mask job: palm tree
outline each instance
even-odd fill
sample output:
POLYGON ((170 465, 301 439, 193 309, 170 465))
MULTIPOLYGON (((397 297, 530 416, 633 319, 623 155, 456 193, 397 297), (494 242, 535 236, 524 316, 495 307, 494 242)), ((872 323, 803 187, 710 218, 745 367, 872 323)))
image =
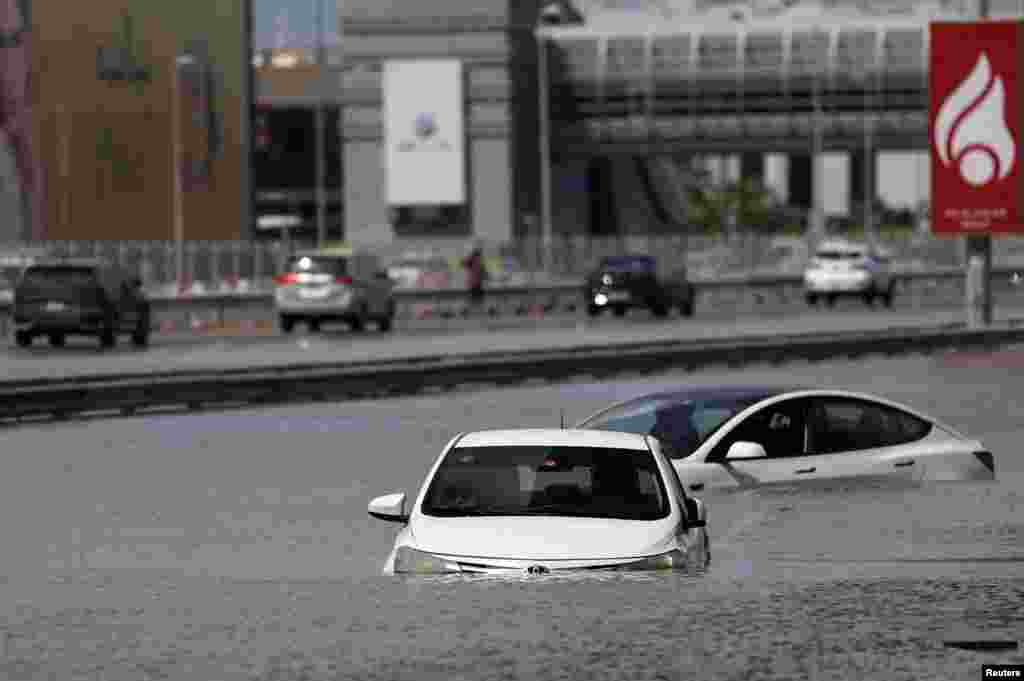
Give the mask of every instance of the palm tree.
POLYGON ((772 191, 759 183, 748 178, 721 187, 701 186, 692 188, 689 198, 690 215, 691 221, 706 233, 722 232, 730 215, 735 215, 737 228, 758 232, 771 231, 780 226, 777 219, 781 212, 781 203, 772 191))

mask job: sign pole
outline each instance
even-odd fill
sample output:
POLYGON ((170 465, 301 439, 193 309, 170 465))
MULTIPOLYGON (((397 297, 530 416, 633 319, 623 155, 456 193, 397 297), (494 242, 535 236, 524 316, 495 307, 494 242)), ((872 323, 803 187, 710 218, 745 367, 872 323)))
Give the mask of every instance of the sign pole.
MULTIPOLYGON (((980 313, 979 323, 987 326, 993 322, 993 310, 991 288, 992 241, 990 233, 966 236, 967 270, 966 274, 965 289, 968 320, 975 319, 976 311, 980 313), (977 268, 980 259, 980 276, 972 280, 971 272, 972 266, 977 268)), ((979 0, 978 19, 983 20, 989 19, 989 0, 979 0)))
POLYGON ((178 288, 182 286, 184 279, 184 251, 183 178, 182 130, 179 68, 185 60, 185 56, 178 54, 171 64, 172 102, 172 154, 173 176, 173 209, 174 223, 173 228, 175 245, 176 275, 176 281, 178 288))

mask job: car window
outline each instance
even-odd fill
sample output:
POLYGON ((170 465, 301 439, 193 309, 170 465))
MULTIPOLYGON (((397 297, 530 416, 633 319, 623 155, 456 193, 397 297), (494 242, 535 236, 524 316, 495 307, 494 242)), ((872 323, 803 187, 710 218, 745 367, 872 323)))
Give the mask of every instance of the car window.
POLYGON ((658 419, 658 410, 673 403, 664 399, 663 401, 645 401, 637 403, 630 403, 613 408, 581 424, 580 428, 609 431, 642 434, 651 434, 658 419))
POLYGON ((671 511, 666 486, 653 455, 649 451, 598 447, 559 446, 485 446, 453 448, 445 457, 431 481, 421 508, 424 514, 435 516, 497 516, 520 515, 570 516, 646 520, 664 518, 671 511))
POLYGON ((581 428, 635 433, 655 436, 663 443, 666 455, 674 459, 682 458, 691 454, 733 416, 763 398, 758 396, 742 398, 726 398, 707 400, 686 400, 672 399, 652 400, 626 404, 609 410, 581 424, 581 428))
POLYGON ((44 296, 51 295, 56 296, 87 292, 93 293, 98 289, 100 281, 92 267, 59 266, 57 267, 30 267, 25 271, 18 288, 19 294, 25 296, 44 296))
POLYGON ((601 269, 608 272, 623 273, 654 273, 656 269, 656 262, 654 258, 643 256, 617 256, 602 259, 601 269))
POLYGON ((931 429, 930 423, 900 410, 867 401, 848 399, 824 399, 816 402, 810 411, 808 427, 809 448, 812 453, 821 454, 835 453, 900 445, 923 438, 931 429))
POLYGON ((288 262, 286 271, 294 273, 323 274, 334 276, 342 276, 350 274, 351 265, 348 259, 343 257, 310 256, 304 255, 291 257, 288 262))
POLYGON ((816 254, 816 258, 823 260, 837 261, 854 260, 860 259, 864 257, 864 253, 857 251, 820 250, 816 254))
POLYGON ((792 399, 770 405, 748 416, 714 447, 707 460, 711 462, 723 461, 729 448, 734 442, 741 441, 753 442, 764 446, 768 458, 783 458, 801 456, 805 454, 807 400, 803 399, 792 399))

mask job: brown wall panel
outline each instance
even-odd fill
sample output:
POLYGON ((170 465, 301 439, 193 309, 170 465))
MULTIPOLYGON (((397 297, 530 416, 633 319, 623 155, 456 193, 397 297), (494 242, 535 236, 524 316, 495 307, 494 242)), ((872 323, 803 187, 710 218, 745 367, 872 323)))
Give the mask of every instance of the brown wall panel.
MULTIPOLYGON (((184 193, 185 238, 190 239, 237 239, 249 235, 249 225, 242 224, 247 211, 248 187, 244 186, 248 166, 247 93, 244 25, 241 2, 221 0, 93 0, 83 3, 60 0, 32 0, 32 36, 34 123, 37 148, 45 173, 47 239, 169 239, 173 237, 172 115, 174 100, 172 70, 175 55, 192 37, 205 39, 217 78, 214 99, 222 133, 220 152, 212 158, 207 185, 184 193), (98 77, 98 48, 120 46, 134 53, 135 63, 149 69, 148 82, 111 82, 98 77), (132 20, 132 35, 126 37, 124 19, 126 11, 132 20)), ((186 149, 194 154, 205 151, 205 127, 199 128, 181 96, 183 140, 186 149)))

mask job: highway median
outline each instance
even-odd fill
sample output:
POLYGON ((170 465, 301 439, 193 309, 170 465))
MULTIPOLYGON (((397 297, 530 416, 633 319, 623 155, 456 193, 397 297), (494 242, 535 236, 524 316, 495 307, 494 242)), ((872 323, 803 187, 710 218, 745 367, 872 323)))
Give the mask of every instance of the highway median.
POLYGON ((1015 319, 977 330, 958 324, 904 326, 881 330, 759 335, 734 338, 594 344, 516 352, 480 352, 355 362, 283 363, 273 366, 99 374, 71 377, 0 381, 0 420, 9 423, 28 420, 71 418, 75 416, 133 414, 155 410, 213 408, 402 396, 480 386, 516 385, 532 381, 558 381, 677 369, 696 370, 715 365, 740 366, 753 364, 852 358, 870 355, 895 355, 965 349, 991 349, 1024 341, 1024 319, 1015 319))

